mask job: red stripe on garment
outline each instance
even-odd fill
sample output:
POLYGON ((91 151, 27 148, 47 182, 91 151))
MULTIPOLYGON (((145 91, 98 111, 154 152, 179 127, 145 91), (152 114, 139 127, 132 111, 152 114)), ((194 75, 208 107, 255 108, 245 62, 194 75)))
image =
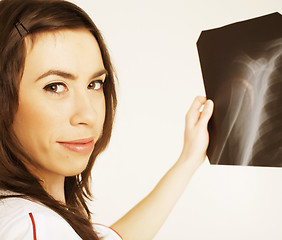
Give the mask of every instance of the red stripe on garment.
POLYGON ((29 213, 30 218, 32 223, 33 229, 33 239, 36 240, 37 240, 36 233, 36 228, 34 218, 32 213, 29 213))
POLYGON ((108 227, 113 231, 123 240, 123 239, 119 233, 113 229, 114 228, 108 227))
POLYGON ((94 225, 99 225, 107 228, 111 230, 117 234, 121 239, 122 240, 123 240, 122 236, 115 230, 112 228, 102 224, 98 223, 91 223, 94 225))

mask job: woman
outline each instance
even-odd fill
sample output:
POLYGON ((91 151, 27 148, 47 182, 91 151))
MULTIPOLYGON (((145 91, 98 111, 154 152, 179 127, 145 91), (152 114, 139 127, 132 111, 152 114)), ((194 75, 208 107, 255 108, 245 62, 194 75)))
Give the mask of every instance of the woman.
MULTIPOLYGON (((0 5, 0 94, 1 98, 0 133, 0 187, 1 191, 0 218, 0 239, 88 239, 121 239, 119 235, 109 228, 91 224, 90 212, 86 204, 86 199, 92 198, 89 188, 91 169, 96 158, 105 148, 109 142, 116 105, 116 97, 113 70, 108 52, 98 29, 84 11, 69 2, 58 0, 1 0, 0 5)), ((129 212, 112 226, 124 239, 152 239, 164 221, 187 184, 193 173, 203 161, 208 143, 207 123, 212 113, 213 103, 203 97, 197 97, 191 107, 187 115, 183 152, 178 161, 163 178, 152 192, 129 212), (203 112, 199 111, 204 104, 203 112)))

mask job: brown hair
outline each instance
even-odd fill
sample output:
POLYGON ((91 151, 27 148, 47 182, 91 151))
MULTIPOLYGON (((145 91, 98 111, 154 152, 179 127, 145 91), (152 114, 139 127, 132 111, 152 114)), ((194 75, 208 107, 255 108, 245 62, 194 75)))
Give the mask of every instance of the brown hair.
MULTIPOLYGON (((73 228, 82 239, 99 239, 94 231, 90 222, 90 212, 86 204, 86 200, 92 197, 90 190, 91 170, 96 158, 106 147, 110 139, 117 101, 116 96, 114 80, 114 73, 108 52, 102 37, 99 31, 88 15, 79 7, 66 1, 60 0, 1 0, 0 6, 0 110, 0 189, 7 190, 17 193, 11 196, 21 197, 39 201, 55 211, 65 219, 73 228), (22 148, 12 129, 12 124, 18 105, 18 95, 19 85, 23 71, 26 53, 25 43, 24 39, 25 35, 32 38, 43 32, 57 31, 65 29, 80 29, 86 29, 91 32, 99 44, 105 68, 108 73, 104 86, 104 91, 106 106, 106 115, 103 130, 103 134, 96 144, 86 169, 79 175, 65 178, 65 189, 66 205, 58 202, 43 189, 38 179, 27 170, 24 163, 32 163, 32 161, 22 148)), ((0 199, 10 197, 11 195, 0 196, 0 199)))

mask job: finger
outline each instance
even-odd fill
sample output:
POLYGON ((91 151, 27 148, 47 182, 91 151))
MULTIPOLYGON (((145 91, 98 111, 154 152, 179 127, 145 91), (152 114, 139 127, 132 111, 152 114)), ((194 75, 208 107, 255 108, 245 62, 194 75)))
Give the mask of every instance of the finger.
POLYGON ((194 126, 198 121, 201 113, 200 112, 201 108, 206 101, 206 97, 198 96, 194 99, 194 100, 190 108, 187 113, 186 117, 186 121, 188 126, 194 126))
POLYGON ((204 106, 202 113, 200 115, 199 120, 199 124, 207 125, 209 120, 210 120, 211 117, 213 112, 214 104, 212 100, 207 100, 204 106))

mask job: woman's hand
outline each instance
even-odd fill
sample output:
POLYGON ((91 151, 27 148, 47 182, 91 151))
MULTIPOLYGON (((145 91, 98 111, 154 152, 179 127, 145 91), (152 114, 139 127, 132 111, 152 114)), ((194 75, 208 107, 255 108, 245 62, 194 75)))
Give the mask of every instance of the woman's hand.
POLYGON ((202 162, 203 162, 205 158, 209 140, 209 136, 207 128, 208 122, 212 115, 213 109, 213 102, 210 100, 206 100, 206 98, 198 96, 194 100, 189 110, 186 115, 185 131, 184 136, 184 143, 182 152, 179 161, 189 161, 195 168, 199 167, 202 162))
POLYGON ((155 235, 166 219, 168 215, 183 192, 193 174, 203 161, 205 157, 208 144, 208 137, 207 124, 212 114, 213 108, 213 102, 210 100, 206 101, 206 97, 197 97, 194 101, 186 116, 186 124, 183 150, 181 156, 171 169, 165 174, 151 193, 140 202, 124 216, 111 227, 121 234, 125 240, 151 240, 155 235), (203 111, 199 112, 203 104, 204 106, 203 111))

